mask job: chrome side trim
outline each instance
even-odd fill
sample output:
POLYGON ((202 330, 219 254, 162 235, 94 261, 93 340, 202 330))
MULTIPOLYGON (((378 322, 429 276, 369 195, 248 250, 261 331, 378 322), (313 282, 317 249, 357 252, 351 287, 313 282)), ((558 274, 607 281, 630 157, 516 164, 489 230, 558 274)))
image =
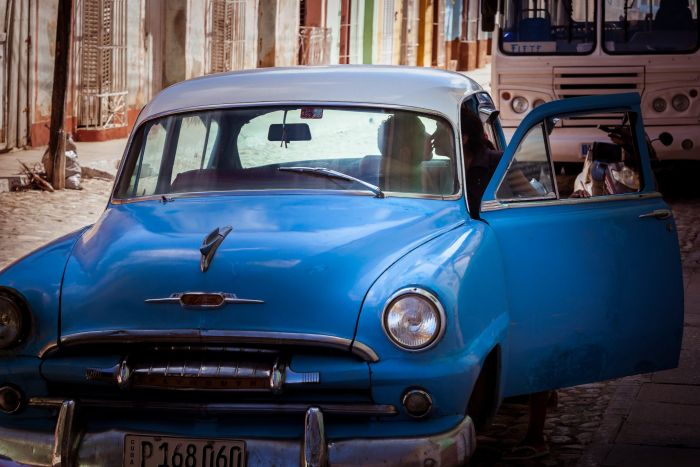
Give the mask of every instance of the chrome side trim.
POLYGON ((629 201, 662 198, 661 194, 657 192, 649 193, 635 193, 611 195, 599 196, 587 198, 570 198, 535 201, 526 200, 515 202, 493 200, 483 202, 481 212, 495 211, 512 208, 526 208, 583 204, 622 201, 629 201))
POLYGON ((323 413, 318 407, 310 407, 306 412, 305 416, 304 433, 302 451, 301 467, 326 467, 328 462, 328 448, 325 436, 325 431, 323 413))
MULTIPOLYGON (((102 399, 81 399, 77 401, 81 407, 92 408, 147 411, 207 415, 254 414, 268 415, 283 414, 305 414, 311 404, 297 403, 182 403, 154 401, 110 400, 102 399)), ((325 413, 337 415, 380 416, 395 416, 398 412, 394 405, 372 404, 324 403, 313 405, 325 413)), ((44 408, 60 408, 66 399, 59 398, 33 397, 29 399, 28 406, 44 408)))
POLYGON ((205 345, 248 344, 283 346, 306 346, 328 348, 349 351, 360 358, 373 363, 379 361, 378 355, 367 345, 345 338, 319 334, 274 332, 259 331, 181 329, 172 330, 115 330, 91 331, 65 335, 61 337, 58 346, 52 344, 43 348, 39 356, 42 358, 58 347, 73 347, 81 345, 108 344, 201 344, 205 345))
POLYGON ((365 344, 356 340, 352 342, 351 352, 366 361, 373 362, 378 362, 380 359, 378 355, 372 348, 365 344))
POLYGON ((74 421, 76 405, 75 401, 71 400, 65 400, 61 402, 55 430, 51 461, 51 467, 72 467, 73 463, 72 451, 75 432, 74 431, 74 421))

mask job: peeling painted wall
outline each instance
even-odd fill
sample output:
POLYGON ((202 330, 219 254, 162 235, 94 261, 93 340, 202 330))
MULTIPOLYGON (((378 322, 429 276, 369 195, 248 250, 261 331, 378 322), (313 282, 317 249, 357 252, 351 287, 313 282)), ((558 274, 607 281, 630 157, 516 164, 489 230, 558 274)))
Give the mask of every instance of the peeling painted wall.
POLYGON ((145 0, 128 0, 127 13, 127 76, 128 94, 127 101, 130 108, 138 111, 147 101, 149 97, 148 92, 147 71, 147 54, 145 30, 145 0))
POLYGON ((339 64, 340 36, 341 13, 340 4, 340 0, 327 0, 326 19, 327 28, 331 28, 330 64, 339 64))
MULTIPOLYGON (((33 92, 35 99, 34 115, 32 115, 33 124, 48 124, 50 118, 55 54, 56 20, 57 22, 58 0, 43 0, 37 10, 35 37, 33 42, 34 48, 34 62, 36 73, 33 92)), ((36 144, 33 140, 31 144, 36 144)))
POLYGON ((289 66, 297 64, 297 48, 299 24, 299 0, 278 0, 278 9, 276 29, 275 66, 289 66))
POLYGON ((205 69, 206 43, 205 31, 206 23, 206 8, 207 2, 204 0, 189 0, 187 8, 187 24, 185 54, 185 60, 186 78, 188 79, 205 74, 207 70, 205 69))
POLYGON ((249 69, 256 67, 258 58, 257 53, 257 46, 259 34, 257 26, 256 28, 258 15, 258 0, 246 0, 245 38, 246 42, 245 49, 246 49, 245 68, 249 69))

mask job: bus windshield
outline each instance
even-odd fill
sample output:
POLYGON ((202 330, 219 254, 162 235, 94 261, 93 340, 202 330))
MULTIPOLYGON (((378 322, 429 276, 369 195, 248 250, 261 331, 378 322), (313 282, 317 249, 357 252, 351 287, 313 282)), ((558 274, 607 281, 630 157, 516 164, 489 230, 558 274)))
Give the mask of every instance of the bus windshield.
POLYGON ((595 12, 595 0, 504 0, 504 22, 499 43, 503 53, 511 55, 564 55, 587 54, 594 50, 596 37, 595 12))
POLYGON ((604 51, 611 54, 636 54, 691 53, 698 50, 700 35, 698 27, 698 0, 604 0, 603 5, 604 18, 603 45, 604 51))

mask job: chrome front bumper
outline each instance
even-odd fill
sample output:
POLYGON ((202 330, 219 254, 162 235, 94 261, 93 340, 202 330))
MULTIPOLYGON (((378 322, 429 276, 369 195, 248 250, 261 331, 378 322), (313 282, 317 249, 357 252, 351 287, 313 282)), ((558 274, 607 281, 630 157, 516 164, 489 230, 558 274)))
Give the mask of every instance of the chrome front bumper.
MULTIPOLYGON (((449 466, 466 464, 475 449, 475 436, 472 420, 467 416, 455 427, 449 431, 427 437, 375 438, 356 438, 333 441, 326 439, 322 408, 310 406, 305 412, 304 439, 297 440, 245 439, 247 466, 267 465, 320 467, 338 465, 346 465, 449 466)), ((80 433, 75 424, 76 401, 66 400, 55 403, 60 408, 54 433, 38 433, 24 430, 0 428, 0 459, 7 459, 20 465, 43 466, 122 466, 126 432, 114 430, 96 433, 80 433)), ((131 432, 127 434, 150 434, 131 432)))

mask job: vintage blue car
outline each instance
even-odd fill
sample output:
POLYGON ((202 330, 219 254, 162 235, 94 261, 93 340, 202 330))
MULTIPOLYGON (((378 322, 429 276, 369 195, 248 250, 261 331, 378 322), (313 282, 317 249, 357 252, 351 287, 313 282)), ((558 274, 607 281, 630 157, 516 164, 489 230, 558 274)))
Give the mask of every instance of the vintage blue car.
POLYGON ((0 272, 0 458, 24 464, 202 467, 277 465, 458 465, 469 461, 475 447, 475 427, 493 414, 502 398, 676 366, 682 331, 683 292, 677 238, 672 214, 655 187, 636 93, 577 98, 540 105, 526 117, 507 148, 491 98, 475 82, 457 73, 425 69, 357 66, 258 70, 209 76, 177 84, 163 91, 141 112, 129 141, 109 204, 96 224, 56 240, 0 272), (580 197, 564 183, 547 142, 551 129, 584 118, 615 122, 628 138, 593 161, 588 196, 580 197), (473 181, 473 158, 465 158, 460 125, 468 125, 465 115, 478 116, 490 146, 505 152, 491 174, 473 181))

